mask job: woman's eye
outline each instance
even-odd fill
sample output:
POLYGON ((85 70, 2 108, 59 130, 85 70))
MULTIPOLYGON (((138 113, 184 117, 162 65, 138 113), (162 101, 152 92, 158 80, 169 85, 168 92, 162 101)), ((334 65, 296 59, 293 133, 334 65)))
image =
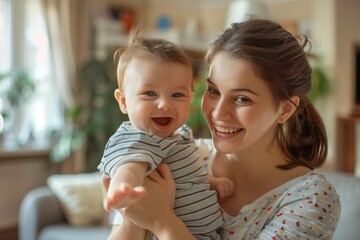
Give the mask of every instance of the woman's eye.
POLYGON ((179 98, 184 96, 185 95, 179 92, 175 92, 177 93, 173 93, 172 96, 172 97, 179 98))
POLYGON ((156 96, 156 93, 153 91, 146 91, 144 94, 147 96, 152 97, 156 96))
POLYGON ((216 89, 208 87, 207 90, 208 93, 214 95, 219 95, 219 91, 216 90, 216 89))
POLYGON ((240 96, 236 98, 235 97, 235 101, 241 103, 250 103, 251 101, 249 98, 241 96, 240 96))

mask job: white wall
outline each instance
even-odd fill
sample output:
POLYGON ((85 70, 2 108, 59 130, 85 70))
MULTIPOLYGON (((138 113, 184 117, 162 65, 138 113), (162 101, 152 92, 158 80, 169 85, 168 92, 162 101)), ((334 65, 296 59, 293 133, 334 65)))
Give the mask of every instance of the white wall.
POLYGON ((316 106, 322 117, 329 137, 329 152, 327 161, 325 167, 331 170, 335 170, 338 166, 336 158, 336 125, 335 100, 336 80, 335 74, 336 70, 336 28, 335 30, 336 22, 336 15, 335 6, 337 0, 315 0, 313 7, 313 22, 314 26, 313 35, 313 47, 315 52, 321 59, 321 61, 326 70, 329 75, 331 82, 332 92, 330 96, 320 102, 316 106))

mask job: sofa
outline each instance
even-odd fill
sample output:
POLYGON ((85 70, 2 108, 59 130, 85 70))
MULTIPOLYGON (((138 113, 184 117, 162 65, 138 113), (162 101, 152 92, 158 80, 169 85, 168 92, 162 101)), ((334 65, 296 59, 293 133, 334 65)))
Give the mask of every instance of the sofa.
POLYGON ((45 187, 38 188, 31 191, 26 195, 22 202, 20 207, 19 226, 19 240, 97 240, 106 239, 111 230, 110 226, 108 225, 87 226, 75 227, 68 223, 64 210, 58 198, 55 194, 49 187, 45 186, 45 187))
MULTIPOLYGON (((111 230, 109 225, 94 226, 76 227, 70 225, 67 221, 64 211, 56 194, 48 187, 41 187, 31 191, 26 195, 21 204, 19 220, 19 240, 97 240, 106 239, 111 230)), ((341 215, 339 223, 333 239, 336 240, 358 240, 360 237, 360 179, 349 174, 338 172, 323 172, 326 176, 333 184, 340 195, 342 207, 341 215)), ((108 219, 111 221, 113 214, 109 214, 108 219)))

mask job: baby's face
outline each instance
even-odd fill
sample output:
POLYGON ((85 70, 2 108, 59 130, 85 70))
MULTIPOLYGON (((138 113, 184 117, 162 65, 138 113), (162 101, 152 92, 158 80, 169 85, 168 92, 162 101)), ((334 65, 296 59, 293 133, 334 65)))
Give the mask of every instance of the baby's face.
POLYGON ((182 65, 155 60, 147 57, 141 58, 134 58, 128 65, 124 75, 123 88, 123 94, 118 100, 123 112, 128 114, 130 120, 133 126, 137 128, 151 133, 163 138, 169 137, 181 126, 185 123, 189 115, 193 97, 192 86, 192 69, 182 65))

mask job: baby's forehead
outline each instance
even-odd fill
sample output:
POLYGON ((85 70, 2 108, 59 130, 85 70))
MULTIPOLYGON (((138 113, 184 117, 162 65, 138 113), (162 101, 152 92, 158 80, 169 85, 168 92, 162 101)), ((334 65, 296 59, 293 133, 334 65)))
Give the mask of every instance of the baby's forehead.
POLYGON ((185 83, 187 79, 191 82, 193 81, 192 67, 176 62, 145 57, 145 58, 138 57, 132 59, 128 64, 125 69, 124 74, 124 78, 132 78, 151 79, 155 79, 157 78, 164 79, 162 78, 177 79, 179 75, 185 83))
POLYGON ((138 54, 135 54, 131 57, 130 61, 133 60, 137 60, 150 61, 160 63, 177 64, 179 65, 191 67, 193 65, 192 64, 191 60, 185 62, 185 61, 180 60, 177 58, 170 55, 159 55, 145 51, 140 51, 142 52, 138 52, 138 54))

